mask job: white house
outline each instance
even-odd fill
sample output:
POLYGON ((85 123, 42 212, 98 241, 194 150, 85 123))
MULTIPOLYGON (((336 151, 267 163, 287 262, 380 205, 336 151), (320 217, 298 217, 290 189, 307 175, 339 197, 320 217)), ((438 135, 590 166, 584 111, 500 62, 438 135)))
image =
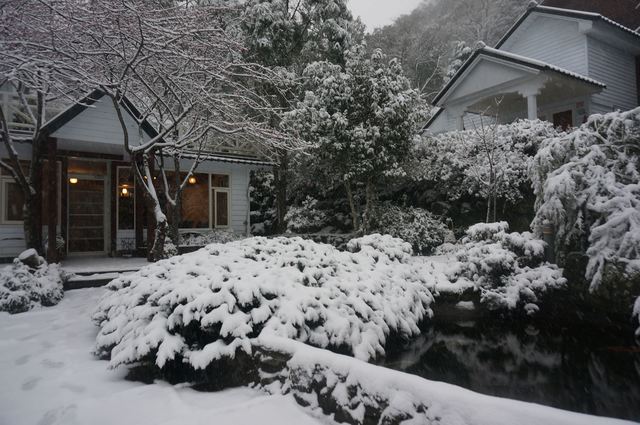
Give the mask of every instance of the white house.
MULTIPOLYGON (((94 91, 79 102, 62 111, 50 119, 43 128, 49 136, 45 164, 42 174, 43 234, 48 235, 48 224, 54 222, 58 233, 65 241, 65 255, 114 255, 121 251, 140 251, 146 243, 149 227, 141 190, 134 181, 128 155, 125 151, 121 127, 111 100, 99 91, 94 91), (56 162, 55 179, 49 164, 53 157, 56 162)), ((251 171, 271 165, 259 159, 244 147, 228 145, 224 149, 207 154, 183 194, 181 231, 202 232, 215 228, 230 229, 245 235, 249 230, 249 180, 251 171)), ((13 257, 24 249, 22 218, 23 197, 20 188, 5 171, 0 171, 0 258, 13 257)), ((20 116, 15 95, 5 87, 1 93, 4 108, 14 120, 9 125, 15 132, 20 130, 20 116)), ((130 114, 125 116, 131 134, 141 134, 147 140, 157 134, 150 124, 144 123, 140 129, 130 114)), ((29 142, 18 145, 19 156, 26 162, 32 156, 29 142)), ((191 163, 186 157, 181 170, 189 170, 191 163)), ((5 148, 0 146, 0 158, 7 157, 5 148)), ((126 110, 135 115, 135 108, 129 104, 126 110)))
POLYGON ((584 122, 590 114, 632 109, 640 104, 640 34, 599 14, 544 6, 533 4, 494 48, 484 47, 476 50, 435 98, 433 104, 438 108, 424 129, 432 133, 472 128, 480 116, 497 117, 499 122, 506 123, 522 118, 546 120, 563 127, 576 126, 584 122))

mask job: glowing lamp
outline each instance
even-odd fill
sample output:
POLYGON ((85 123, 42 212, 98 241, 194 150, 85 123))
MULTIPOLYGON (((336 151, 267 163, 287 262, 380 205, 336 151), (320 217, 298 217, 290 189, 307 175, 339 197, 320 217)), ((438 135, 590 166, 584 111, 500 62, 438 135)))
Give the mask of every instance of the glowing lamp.
POLYGON ((197 180, 195 176, 190 176, 188 180, 189 184, 193 184, 192 185, 197 183, 197 180))
POLYGON ((121 191, 122 196, 127 196, 129 193, 128 189, 126 188, 128 187, 123 187, 121 191))
POLYGON ((78 178, 73 177, 69 179, 69 182, 72 184, 77 184, 78 182, 78 178))

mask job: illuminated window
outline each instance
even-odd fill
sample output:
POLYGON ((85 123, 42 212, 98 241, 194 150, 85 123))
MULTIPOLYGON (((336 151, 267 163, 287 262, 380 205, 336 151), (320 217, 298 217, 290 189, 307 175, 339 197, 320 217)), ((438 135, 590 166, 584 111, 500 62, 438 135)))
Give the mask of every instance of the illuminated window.
MULTIPOLYGON (((209 228, 209 207, 208 184, 208 174, 194 174, 189 179, 182 193, 181 202, 181 219, 180 228, 187 229, 202 229, 209 228)), ((181 176, 181 180, 186 178, 186 173, 181 176)))
POLYGON ((131 230, 135 228, 135 189, 133 173, 130 167, 117 167, 118 177, 117 179, 118 183, 116 188, 117 192, 118 230, 131 230))

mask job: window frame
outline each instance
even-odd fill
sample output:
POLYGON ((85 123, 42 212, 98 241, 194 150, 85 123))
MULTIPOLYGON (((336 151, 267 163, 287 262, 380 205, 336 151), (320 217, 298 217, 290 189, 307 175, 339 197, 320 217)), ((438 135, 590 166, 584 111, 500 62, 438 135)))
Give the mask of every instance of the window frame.
POLYGON ((210 199, 209 204, 211 229, 228 229, 232 227, 231 205, 232 187, 232 173, 214 172, 209 174, 209 181, 210 199), (227 193, 228 200, 227 205, 227 214, 228 220, 226 225, 217 226, 217 213, 216 202, 215 200, 217 192, 222 192, 227 193), (212 185, 213 179, 212 175, 220 175, 227 176, 229 184, 228 187, 218 187, 212 185))
POLYGON ((22 225, 24 222, 24 220, 9 220, 7 217, 7 208, 8 204, 7 199, 8 194, 7 185, 12 183, 13 184, 19 184, 10 176, 0 176, 0 206, 2 210, 0 214, 0 224, 7 225, 22 225))

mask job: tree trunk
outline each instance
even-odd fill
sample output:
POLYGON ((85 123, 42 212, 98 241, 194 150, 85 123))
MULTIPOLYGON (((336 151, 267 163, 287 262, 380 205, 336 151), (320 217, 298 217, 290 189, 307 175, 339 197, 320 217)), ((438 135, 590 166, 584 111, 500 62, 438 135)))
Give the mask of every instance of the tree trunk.
POLYGON ((29 194, 25 199, 23 214, 23 226, 26 249, 33 248, 40 254, 44 254, 42 236, 40 216, 41 218, 41 203, 39 200, 39 195, 29 194))
POLYGON ((176 247, 180 245, 180 235, 179 231, 181 219, 181 202, 182 190, 180 190, 181 183, 180 168, 180 162, 178 157, 174 155, 174 185, 176 189, 175 198, 175 204, 173 207, 169 202, 168 205, 170 220, 169 235, 172 241, 176 246, 176 247))
POLYGON ((285 218, 287 211, 287 197, 289 162, 288 153, 282 150, 279 154, 279 163, 275 170, 274 181, 276 188, 277 225, 277 233, 283 233, 286 231, 286 222, 285 218))
POLYGON ((491 194, 488 194, 487 199, 487 206, 486 217, 485 222, 488 223, 490 222, 490 217, 492 208, 491 207, 492 198, 491 194))
POLYGON ((349 182, 345 182, 345 188, 351 211, 353 230, 354 232, 358 232, 360 229, 359 216, 357 208, 350 184, 349 182))
POLYGON ((365 207, 363 214, 362 230, 366 235, 370 230, 370 217, 372 206, 374 201, 373 198, 374 198, 373 185, 371 179, 368 179, 366 184, 365 207))
POLYGON ((164 259, 165 257, 164 249, 166 237, 167 237, 169 227, 166 219, 163 220, 158 222, 157 221, 156 225, 154 241, 153 245, 149 253, 149 261, 155 262, 164 259))

